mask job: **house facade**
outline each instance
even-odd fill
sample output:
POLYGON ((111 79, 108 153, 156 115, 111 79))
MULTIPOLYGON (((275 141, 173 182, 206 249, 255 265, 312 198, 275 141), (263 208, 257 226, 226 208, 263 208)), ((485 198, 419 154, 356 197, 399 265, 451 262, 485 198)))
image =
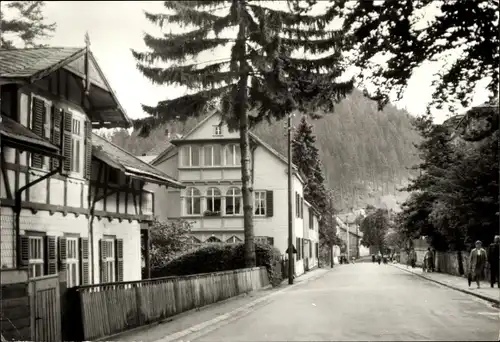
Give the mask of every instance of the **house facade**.
POLYGON ((67 270, 67 287, 87 284, 141 280, 141 223, 151 221, 154 215, 154 194, 144 188, 146 182, 164 186, 182 188, 181 183, 93 133, 93 129, 129 127, 130 122, 91 52, 88 48, 45 48, 0 50, 0 79, 2 120, 0 124, 1 150, 0 200, 1 204, 1 256, 0 265, 2 269, 27 269, 30 278, 37 278, 67 270))
POLYGON ((341 252, 347 254, 345 255, 351 259, 352 257, 357 258, 369 255, 370 253, 369 249, 361 245, 362 234, 359 230, 359 227, 355 221, 355 218, 357 215, 351 213, 349 214, 340 214, 336 217, 338 230, 338 236, 343 242, 345 246, 341 248, 341 252))
MULTIPOLYGON (((155 212, 159 219, 182 218, 192 223, 192 238, 195 243, 236 243, 244 240, 242 203, 241 194, 241 158, 238 132, 230 132, 218 113, 211 113, 192 130, 179 139, 171 140, 171 145, 150 163, 155 167, 179 180, 186 189, 162 189, 152 185, 149 189, 155 192, 155 212)), ((285 254, 288 244, 288 198, 287 159, 254 134, 250 132, 251 150, 250 160, 253 203, 255 240, 272 244, 285 254)), ((304 181, 294 167, 292 180, 293 202, 293 241, 297 251, 296 258, 297 274, 304 272, 304 252, 309 253, 309 247, 305 246, 305 240, 311 240, 312 246, 317 246, 317 214, 312 211, 314 225, 309 228, 305 212, 309 213, 309 208, 303 198, 304 181)), ((311 247, 315 260, 312 264, 317 265, 317 247, 311 247)))

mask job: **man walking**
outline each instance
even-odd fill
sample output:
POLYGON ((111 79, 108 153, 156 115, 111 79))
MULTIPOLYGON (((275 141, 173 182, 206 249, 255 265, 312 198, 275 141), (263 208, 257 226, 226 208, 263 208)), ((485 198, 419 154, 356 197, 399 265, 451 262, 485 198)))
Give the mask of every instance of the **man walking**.
POLYGON ((488 261, 490 265, 490 282, 492 289, 496 282, 500 289, 499 269, 500 265, 500 235, 496 235, 494 238, 494 242, 489 246, 488 251, 488 261))
POLYGON ((475 248, 471 252, 469 262, 469 274, 472 275, 472 279, 476 281, 477 287, 479 290, 480 286, 480 281, 483 275, 485 264, 486 266, 487 258, 486 251, 482 247, 482 242, 478 240, 475 244, 475 248))

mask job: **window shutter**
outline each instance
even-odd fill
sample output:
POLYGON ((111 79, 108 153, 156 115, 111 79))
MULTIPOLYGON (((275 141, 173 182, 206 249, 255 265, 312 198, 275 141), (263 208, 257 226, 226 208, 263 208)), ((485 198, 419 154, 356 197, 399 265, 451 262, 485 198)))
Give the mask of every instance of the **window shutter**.
MULTIPOLYGON (((44 137, 44 133, 43 125, 46 113, 45 102, 35 97, 33 97, 32 108, 32 125, 31 130, 40 137, 44 137)), ((39 154, 32 154, 32 166, 37 168, 41 168, 43 164, 43 156, 39 154)))
POLYGON ((21 254, 21 265, 24 266, 28 266, 29 264, 29 237, 27 236, 21 236, 20 252, 21 254))
POLYGON ((107 269, 107 265, 105 261, 105 259, 108 253, 107 252, 107 246, 104 240, 101 239, 99 242, 100 248, 100 254, 101 274, 101 283, 105 283, 109 282, 107 269))
POLYGON ((63 171, 71 171, 72 151, 72 135, 71 137, 72 129, 72 114, 68 112, 64 112, 63 117, 63 123, 64 127, 63 138, 62 154, 65 158, 63 162, 63 171))
POLYGON ((309 257, 313 257, 312 241, 309 241, 309 257))
POLYGON ((116 281, 121 282, 123 281, 124 264, 123 263, 123 239, 116 239, 115 242, 115 246, 116 266, 116 281))
POLYGON ((304 206, 303 197, 300 197, 300 218, 303 218, 303 208, 304 206))
MULTIPOLYGON (((58 147, 61 147, 61 119, 62 121, 61 109, 54 106, 52 108, 52 121, 51 142, 58 147)), ((55 168, 59 166, 59 160, 55 158, 52 158, 51 163, 51 168, 55 168)))
POLYGON ((59 271, 63 271, 67 269, 67 263, 66 265, 67 259, 67 239, 64 237, 59 237, 59 263, 59 271))
POLYGON ((88 179, 92 178, 91 177, 91 173, 92 151, 92 126, 91 121, 87 120, 86 122, 85 120, 85 177, 88 179))
POLYGON ((295 192, 295 211, 296 217, 299 217, 299 213, 298 208, 299 197, 297 192, 295 192))
POLYGON ((81 238, 79 239, 80 251, 80 280, 82 285, 86 285, 90 284, 89 269, 89 242, 88 238, 81 238))
POLYGON ((274 213, 273 202, 273 191, 266 191, 266 216, 268 217, 272 217, 274 213))
POLYGON ((56 241, 56 237, 52 236, 46 236, 45 239, 45 274, 48 275, 56 274, 57 272, 57 264, 56 241))
POLYGON ((304 246, 305 242, 304 244, 304 239, 301 239, 301 244, 302 254, 301 252, 302 256, 304 256, 304 246))

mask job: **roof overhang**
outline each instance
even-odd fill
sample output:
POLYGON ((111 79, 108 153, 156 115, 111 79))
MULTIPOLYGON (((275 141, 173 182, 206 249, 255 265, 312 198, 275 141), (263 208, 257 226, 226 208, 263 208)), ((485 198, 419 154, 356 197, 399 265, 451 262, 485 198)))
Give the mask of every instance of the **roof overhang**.
POLYGON ((103 162, 111 167, 119 170, 131 178, 141 180, 150 183, 176 188, 185 188, 185 186, 181 183, 168 178, 153 174, 146 171, 135 168, 118 162, 109 157, 107 154, 93 147, 92 153, 95 158, 103 162))
POLYGON ((39 137, 28 129, 10 118, 2 116, 0 123, 0 133, 2 145, 7 146, 21 150, 43 155, 49 157, 64 159, 59 153, 59 148, 47 141, 39 137))

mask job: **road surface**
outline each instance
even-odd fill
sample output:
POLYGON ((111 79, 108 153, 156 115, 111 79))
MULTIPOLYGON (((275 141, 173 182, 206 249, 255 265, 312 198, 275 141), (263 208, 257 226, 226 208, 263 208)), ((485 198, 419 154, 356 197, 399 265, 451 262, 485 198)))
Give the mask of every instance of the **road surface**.
POLYGON ((500 324, 499 311, 490 304, 474 297, 439 285, 388 265, 380 265, 368 263, 359 263, 352 265, 341 265, 321 278, 288 290, 275 297, 267 304, 259 306, 253 311, 204 335, 185 337, 184 341, 350 341, 369 340, 373 341, 430 340, 484 341, 498 341, 500 324))

